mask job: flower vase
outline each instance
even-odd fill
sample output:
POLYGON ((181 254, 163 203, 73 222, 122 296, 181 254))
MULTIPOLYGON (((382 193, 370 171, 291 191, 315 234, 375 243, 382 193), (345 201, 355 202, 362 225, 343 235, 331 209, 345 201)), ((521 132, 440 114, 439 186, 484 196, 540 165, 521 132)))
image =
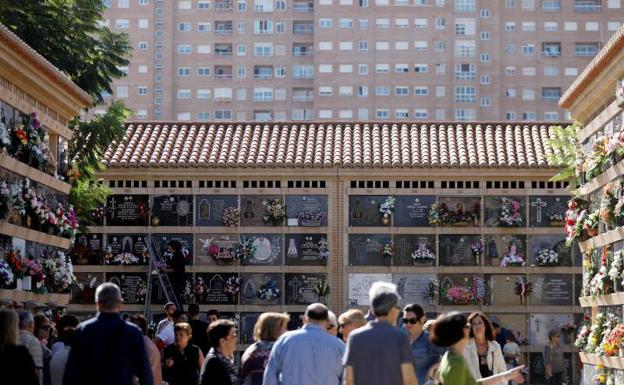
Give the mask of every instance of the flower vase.
POLYGON ((16 279, 15 282, 16 285, 15 290, 21 291, 22 289, 23 291, 23 284, 21 279, 16 279))
POLYGON ((387 226, 388 225, 390 224, 390 216, 383 216, 382 219, 382 224, 387 226))
POLYGON ((20 281, 22 287, 21 290, 26 291, 31 291, 32 289, 32 277, 30 276, 25 276, 27 277, 22 278, 18 281, 20 281))
POLYGON ((500 258, 496 257, 497 258, 490 258, 491 266, 498 267, 500 267, 500 258))
POLYGON ((318 298, 319 303, 326 303, 326 295, 320 295, 319 293, 318 298))

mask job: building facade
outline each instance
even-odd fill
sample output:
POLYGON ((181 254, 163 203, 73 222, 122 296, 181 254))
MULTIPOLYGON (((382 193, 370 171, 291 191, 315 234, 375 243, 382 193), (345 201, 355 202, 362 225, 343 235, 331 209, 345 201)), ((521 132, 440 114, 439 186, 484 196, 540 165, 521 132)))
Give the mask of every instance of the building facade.
POLYGON ((134 52, 125 78, 115 82, 114 97, 123 99, 135 110, 137 119, 189 121, 381 120, 386 121, 416 120, 429 121, 559 121, 568 118, 556 103, 562 93, 621 23, 624 14, 620 0, 537 1, 533 0, 318 0, 104 0, 108 8, 105 22, 115 31, 129 33, 134 52))

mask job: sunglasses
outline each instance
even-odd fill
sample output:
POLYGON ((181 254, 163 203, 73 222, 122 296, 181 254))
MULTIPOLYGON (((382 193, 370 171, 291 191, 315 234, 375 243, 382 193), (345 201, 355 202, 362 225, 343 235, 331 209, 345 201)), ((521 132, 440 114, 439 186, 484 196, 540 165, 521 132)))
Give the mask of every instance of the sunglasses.
POLYGON ((408 323, 413 325, 418 323, 419 321, 419 319, 415 317, 413 318, 403 318, 402 320, 404 324, 408 324, 408 323))
POLYGON ((336 325, 334 324, 329 324, 327 328, 326 329, 326 330, 330 330, 336 327, 336 325))
POLYGON ((343 323, 339 323, 339 327, 342 328, 343 328, 349 324, 350 323, 346 323, 347 322, 343 323))
POLYGON ((470 323, 468 323, 463 327, 466 329, 471 329, 471 327, 472 327, 470 323))

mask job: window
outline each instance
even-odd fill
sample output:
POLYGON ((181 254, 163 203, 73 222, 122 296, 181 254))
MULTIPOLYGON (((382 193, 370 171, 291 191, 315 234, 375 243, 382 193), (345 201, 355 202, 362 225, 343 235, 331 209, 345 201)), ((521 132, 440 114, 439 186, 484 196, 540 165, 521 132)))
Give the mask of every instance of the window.
MULTIPOLYGON (((244 101, 246 100, 247 92, 245 88, 238 88, 236 94, 236 100, 240 101, 244 101)), ((231 98, 231 95, 230 96, 231 98)))
POLYGON ((246 54, 246 45, 244 44, 238 44, 237 47, 237 55, 240 56, 245 56, 246 54))
POLYGON ((179 77, 186 77, 190 76, 191 67, 178 67, 177 71, 179 77))
POLYGON ((490 18, 491 14, 491 13, 490 9, 481 9, 480 12, 480 17, 483 18, 490 18))
POLYGON ((387 119, 389 116, 389 110, 387 109, 377 109, 376 112, 376 118, 379 119, 387 119))
POLYGON ((476 43, 474 40, 470 40, 464 41, 459 40, 455 42, 455 58, 474 58, 476 54, 476 43))
POLYGON ((353 111, 351 110, 340 110, 339 113, 339 118, 342 119, 352 119, 353 117, 353 111))
POLYGON ((361 75, 367 75, 368 73, 368 64, 358 64, 358 74, 361 75))
POLYGON ((446 22, 445 18, 441 17, 439 17, 435 19, 435 28, 438 30, 444 30, 446 26, 446 22))
POLYGON ((415 18, 414 21, 414 27, 418 29, 421 29, 428 28, 428 19, 424 18, 415 18))
POLYGON ((475 12, 476 10, 476 0, 455 0, 455 11, 459 13, 475 12))
POLYGON ((323 18, 319 19, 319 28, 324 29, 328 28, 332 28, 332 19, 330 18, 323 18))
POLYGON ((473 109, 456 109, 455 112, 455 120, 458 121, 472 121, 476 119, 476 111, 473 109))
POLYGON ((189 89, 178 89, 177 92, 177 99, 190 99, 191 97, 191 90, 189 89))
POLYGON ((490 97, 484 97, 480 98, 480 106, 483 107, 490 107, 491 105, 491 101, 490 97))
POLYGON ((389 19, 385 18, 379 18, 377 19, 376 20, 376 27, 380 29, 385 29, 389 28, 390 24, 389 19))
POLYGON ((587 22, 586 21, 585 26, 586 31, 599 31, 600 27, 600 24, 597 22, 587 22))
POLYGON ((395 109, 395 118, 398 119, 405 119, 409 118, 409 110, 407 109, 395 109))
POLYGON ((286 67, 276 67, 274 71, 276 79, 277 78, 285 78, 286 76, 286 67))
POLYGON ((564 22, 564 30, 567 31, 576 31, 578 28, 578 23, 576 22, 564 22))
POLYGON ((444 51, 446 46, 446 42, 444 41, 435 41, 434 43, 435 51, 438 52, 442 52, 444 51))
POLYGON ((253 101, 263 102, 266 101, 272 101, 273 99, 273 89, 271 88, 254 88, 253 101))
POLYGON ((480 84, 483 85, 490 85, 491 83, 491 76, 489 75, 482 75, 480 78, 480 84))
POLYGON ((198 67, 197 70, 197 75, 203 77, 210 76, 210 67, 198 67))
POLYGON ((545 66, 544 69, 544 76, 558 76, 559 74, 559 67, 557 66, 545 66))
POLYGON ((266 57, 273 56, 273 44, 271 43, 255 43, 254 46, 254 56, 259 57, 266 57))
POLYGON ((428 71, 428 64, 415 64, 414 67, 414 71, 417 73, 427 73, 428 71))
POLYGON ((415 109, 414 112, 414 119, 427 119, 428 117, 428 110, 426 109, 415 109))
POLYGON ((390 95, 390 87, 386 86, 376 86, 375 89, 375 95, 380 96, 386 96, 390 95))
POLYGON ((368 7, 369 5, 369 0, 358 0, 358 3, 360 7, 368 7))
POLYGON ((241 79, 246 78, 246 67, 244 66, 237 66, 237 78, 241 79))
POLYGON ((546 43, 542 43, 542 51, 544 56, 553 57, 557 57, 561 56, 561 43, 555 42, 557 43, 544 42, 546 43))
POLYGON ((332 110, 328 110, 322 109, 324 110, 319 110, 319 111, 318 115, 319 119, 331 119, 333 115, 333 114, 332 110))
POLYGON ((319 50, 332 50, 333 48, 333 43, 330 41, 322 41, 320 42, 319 43, 319 50))
POLYGON ((564 70, 564 75, 567 76, 578 76, 578 68, 574 67, 566 67, 564 70))
POLYGON ((484 53, 480 54, 480 60, 482 63, 486 63, 491 61, 491 55, 488 53, 484 53))
POLYGON ((368 86, 358 86, 358 97, 367 97, 368 95, 368 86))
POLYGON ((511 121, 517 120, 516 119, 516 112, 512 111, 508 112, 506 112, 506 120, 511 121))
POLYGON ((561 88, 559 87, 543 87, 542 90, 542 99, 544 100, 557 101, 561 96, 561 88))
POLYGON ((607 4, 607 8, 621 8, 621 0, 608 0, 607 4))
POLYGON ((353 20, 350 18, 341 18, 339 21, 339 28, 344 29, 351 29, 353 26, 353 20))
POLYGON ((620 29, 621 25, 621 23, 619 22, 608 22, 607 25, 607 30, 610 31, 616 31, 620 29))
POLYGON ((490 32, 485 31, 481 31, 483 32, 480 32, 480 39, 483 40, 489 40, 491 39, 491 35, 490 32))
POLYGON ((116 19, 116 28, 121 29, 128 29, 129 27, 129 20, 127 19, 116 19))
POLYGON ((254 23, 254 34, 272 34, 273 32, 273 21, 269 20, 255 20, 254 23))
POLYGON ((278 11, 285 11, 286 9, 286 1, 284 0, 276 0, 275 3, 275 10, 278 11))
POLYGON ((314 66, 312 65, 294 65, 293 68, 293 77, 296 79, 312 79, 314 76, 314 66))
POLYGON ((587 57, 587 56, 591 57, 594 56, 600 51, 601 45, 600 43, 575 43, 575 52, 576 56, 587 57))
POLYGON ((332 73, 333 71, 333 66, 330 64, 319 64, 319 73, 332 73))
POLYGON ((535 32, 536 30, 536 23, 531 21, 532 22, 522 22, 522 31, 527 32, 535 32))
MULTIPOLYGON (((178 1, 178 9, 181 10, 190 10, 192 6, 192 2, 189 0, 185 0, 181 1, 178 1)), ((159 1, 160 3, 160 0, 159 1)))
POLYGON ((177 23, 177 31, 182 32, 187 32, 192 30, 192 23, 188 22, 177 23))
POLYGON ((239 12, 243 12, 247 11, 248 7, 247 6, 247 2, 244 0, 239 0, 237 3, 237 9, 239 12))
POLYGON ((197 120, 200 121, 208 121, 211 119, 210 116, 210 112, 204 111, 202 112, 198 112, 197 115, 197 120))
POLYGON ((444 63, 437 63, 435 67, 435 71, 436 75, 445 75, 446 71, 446 64, 444 63))
POLYGON ((395 87, 395 95, 400 96, 408 96, 409 94, 409 87, 403 86, 397 86, 399 87, 395 87))
POLYGON ((516 67, 514 66, 507 66, 505 70, 506 77, 507 76, 514 76, 516 71, 516 67))
POLYGON ((408 73, 409 71, 409 65, 407 64, 395 64, 395 73, 408 73))
POLYGON ((435 112, 435 119, 438 120, 445 120, 446 118, 446 110, 444 109, 436 109, 435 112))
POLYGON ((544 30, 547 32, 553 32, 558 31, 558 22, 544 22, 544 30))
POLYGON ((389 68, 390 68, 389 64, 379 63, 377 64, 376 65, 376 73, 389 73, 389 68))
POLYGON ((197 28, 198 32, 208 32, 211 30, 211 26, 209 22, 200 22, 197 24, 197 28))
POLYGON ((148 66, 146 65, 139 65, 138 68, 138 73, 148 73, 148 66))
POLYGON ((368 51, 368 41, 359 41, 358 45, 359 47, 359 51, 368 51))
POLYGON ((522 9, 524 10, 531 11, 535 10, 535 0, 522 0, 522 9))
POLYGON ((232 118, 232 114, 231 110, 216 110, 215 113, 215 120, 219 121, 222 120, 231 120, 232 118))
POLYGON ((476 64, 455 64, 455 80, 476 80, 476 64))
POLYGON ((211 52, 211 46, 209 45, 198 45, 197 48, 197 53, 202 54, 210 54, 211 52))
POLYGON ((331 86, 320 86, 319 89, 319 96, 332 96, 333 93, 332 88, 331 86))
POLYGON ((559 120, 559 113, 555 111, 546 111, 544 114, 544 120, 549 121, 555 121, 559 120))
POLYGON ((543 0, 542 5, 542 10, 546 12, 556 12, 561 10, 561 1, 559 0, 543 0))
POLYGON ((525 121, 535 121, 536 119, 536 113, 533 111, 522 112, 522 120, 525 121))
POLYGON ((533 55, 535 51, 535 46, 532 44, 524 44, 522 47, 522 51, 524 55, 533 55))
POLYGON ((118 0, 118 8, 129 8, 129 0, 118 0))
POLYGON ((446 87, 444 86, 436 86, 435 91, 435 96, 439 98, 445 97, 446 93, 446 87))
MULTIPOLYGON (((415 41, 414 44, 414 49, 417 51, 426 51, 428 48, 428 42, 426 41, 415 41)), ((395 49, 407 49, 407 42, 405 42, 405 48, 399 48, 395 43, 395 49)))
POLYGON ((148 93, 148 88, 145 86, 138 86, 137 89, 138 95, 143 96, 147 95, 148 93))
POLYGON ((147 41, 140 41, 138 44, 138 49, 141 50, 147 50, 149 47, 149 45, 147 41))
POLYGON ((359 29, 362 30, 367 30, 368 28, 368 19, 359 19, 359 29))
POLYGON ((192 49, 191 45, 187 44, 179 44, 177 47, 177 53, 180 54, 190 54, 192 53, 192 49))
POLYGON ((455 35, 475 35, 476 26, 475 19, 461 18, 457 18, 459 19, 455 19, 455 35))
POLYGON ((385 41, 377 41, 376 44, 376 50, 389 50, 389 42, 385 41))
POLYGON ((506 50, 505 48, 506 53, 513 54, 516 52, 516 47, 515 43, 507 43, 506 46, 506 50))
POLYGON ((196 92, 196 98, 199 99, 210 99, 211 95, 211 90, 209 89, 198 89, 196 92))
POLYGON ((198 9, 205 10, 210 9, 210 1, 208 0, 201 0, 199 1, 198 2, 198 6, 197 4, 198 9))
POLYGON ((474 103, 476 100, 476 91, 475 87, 465 86, 456 86, 455 89, 455 103, 474 103))
POLYGON ((515 30, 515 22, 506 22, 505 25, 505 31, 510 32, 516 31, 515 30))
POLYGON ((339 73, 352 73, 353 71, 353 65, 349 64, 340 64, 339 67, 339 73))
POLYGON ((511 88, 506 90, 506 97, 509 98, 515 98, 516 94, 516 90, 511 88))
POLYGON ((522 100, 528 101, 531 100, 535 100, 535 90, 531 89, 523 89, 522 92, 522 100))
POLYGON ((601 4, 602 0, 574 0, 574 8, 575 12, 584 13, 597 12, 601 12, 601 4))
POLYGON ((399 18, 395 19, 395 27, 398 28, 408 28, 409 26, 409 20, 406 18, 399 18))
POLYGON ((147 117, 147 110, 145 109, 139 109, 141 110, 137 110, 136 117, 140 119, 146 119, 147 117))
POLYGON ((351 86, 340 86, 339 89, 339 96, 352 96, 353 94, 353 87, 351 86))
POLYGON ((138 20, 138 28, 143 29, 145 29, 149 27, 149 20, 147 19, 143 19, 143 18, 138 20))
POLYGON ((428 94, 428 87, 418 86, 416 87, 414 87, 414 95, 417 96, 427 96, 428 94))

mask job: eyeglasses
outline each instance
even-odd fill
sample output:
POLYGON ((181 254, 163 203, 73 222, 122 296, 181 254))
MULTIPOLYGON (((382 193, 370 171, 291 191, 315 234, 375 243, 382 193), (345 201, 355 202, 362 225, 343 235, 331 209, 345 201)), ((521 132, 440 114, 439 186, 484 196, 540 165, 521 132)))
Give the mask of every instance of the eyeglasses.
POLYGON ((466 329, 471 329, 471 325, 472 324, 468 323, 463 327, 466 329))
POLYGON ((408 324, 408 323, 413 325, 418 323, 419 321, 419 319, 415 317, 413 318, 404 318, 402 319, 403 323, 408 324))
POLYGON ((334 324, 329 324, 327 328, 325 329, 330 330, 336 327, 336 325, 334 324))
POLYGON ((339 327, 342 328, 343 328, 349 324, 348 322, 343 322, 345 323, 339 323, 339 327))

